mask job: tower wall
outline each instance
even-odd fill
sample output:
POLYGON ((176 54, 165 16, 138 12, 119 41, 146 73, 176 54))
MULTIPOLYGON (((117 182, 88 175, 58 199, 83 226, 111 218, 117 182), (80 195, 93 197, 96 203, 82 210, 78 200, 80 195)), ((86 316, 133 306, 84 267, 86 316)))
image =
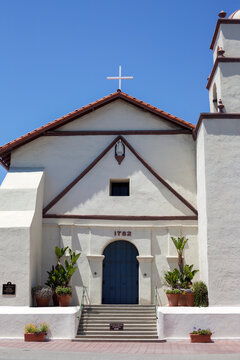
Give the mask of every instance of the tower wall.
POLYGON ((197 157, 198 161, 197 168, 198 190, 199 232, 199 248, 201 277, 207 282, 209 289, 209 297, 210 305, 221 306, 239 306, 240 302, 239 271, 240 267, 239 263, 240 249, 240 228, 239 224, 240 204, 240 162, 238 161, 240 152, 240 117, 233 119, 220 114, 214 118, 206 114, 206 118, 203 118, 199 129, 197 143, 197 157))

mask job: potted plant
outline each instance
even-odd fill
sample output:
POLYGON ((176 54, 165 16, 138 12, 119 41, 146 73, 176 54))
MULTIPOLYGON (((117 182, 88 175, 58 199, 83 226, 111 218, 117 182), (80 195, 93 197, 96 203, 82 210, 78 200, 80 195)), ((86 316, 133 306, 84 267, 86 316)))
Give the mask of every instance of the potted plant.
POLYGON ((62 284, 59 274, 58 270, 61 265, 61 259, 65 254, 65 253, 68 248, 69 247, 60 248, 56 246, 55 249, 55 254, 57 259, 57 263, 55 267, 52 264, 52 269, 49 271, 47 271, 48 275, 48 279, 46 283, 45 284, 50 287, 52 288, 52 294, 53 304, 54 306, 58 306, 59 304, 58 297, 56 293, 56 288, 62 284))
POLYGON ((178 289, 169 289, 165 291, 167 292, 166 293, 168 300, 168 305, 171 306, 178 306, 179 298, 180 293, 181 295, 181 291, 178 289))
POLYGON ((45 322, 43 322, 38 325, 30 323, 31 324, 26 324, 24 330, 25 330, 24 337, 24 341, 30 342, 34 341, 41 342, 45 341, 45 338, 49 329, 49 325, 45 322))
POLYGON ((181 274, 183 274, 183 251, 185 246, 188 241, 189 240, 184 237, 178 237, 177 239, 173 237, 171 237, 171 239, 173 242, 177 251, 178 255, 178 263, 179 269, 181 274))
POLYGON ((202 328, 197 329, 194 327, 192 332, 190 334, 190 339, 191 343, 207 343, 211 342, 211 338, 212 332, 210 329, 200 329, 202 328))
POLYGON ((178 306, 178 301, 179 295, 181 292, 177 287, 179 279, 180 274, 178 270, 178 269, 174 268, 173 272, 169 271, 164 275, 165 279, 166 282, 171 289, 166 291, 167 299, 168 297, 168 302, 169 306, 178 306))
POLYGON ((33 288, 33 295, 34 295, 36 300, 37 306, 42 307, 46 307, 48 306, 51 299, 52 293, 52 289, 48 286, 38 286, 33 288))
POLYGON ((179 297, 179 306, 194 306, 194 293, 192 289, 192 280, 195 275, 199 270, 193 270, 193 264, 191 265, 185 265, 182 272, 179 277, 180 286, 182 290, 182 292, 180 296, 179 297))
MULTIPOLYGON (((56 290, 60 287, 61 288, 70 288, 69 285, 71 279, 74 273, 77 269, 76 263, 81 253, 77 254, 67 247, 63 248, 55 247, 55 254, 57 258, 57 265, 52 267, 51 271, 48 272, 49 276, 49 278, 46 284, 51 286, 54 290, 55 295, 55 299, 53 296, 53 301, 55 301, 55 305, 57 303, 56 296, 57 295, 58 300, 60 299, 59 295, 56 290), (70 262, 69 262, 65 259, 64 263, 62 264, 60 259, 64 256, 67 249, 69 249, 70 262)), ((71 296, 72 292, 72 288, 70 294, 70 290, 66 290, 65 294, 71 296)), ((67 305, 62 305, 58 304, 61 306, 69 306, 67 305)), ((71 299, 69 299, 68 304, 70 300, 71 299)))
POLYGON ((56 293, 58 297, 59 301, 59 306, 69 306, 70 301, 72 293, 72 288, 70 287, 64 287, 58 286, 56 289, 56 293))

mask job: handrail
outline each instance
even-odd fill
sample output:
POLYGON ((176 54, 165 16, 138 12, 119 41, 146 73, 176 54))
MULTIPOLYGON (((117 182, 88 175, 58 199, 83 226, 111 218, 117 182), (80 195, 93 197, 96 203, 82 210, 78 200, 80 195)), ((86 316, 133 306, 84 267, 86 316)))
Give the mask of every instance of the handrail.
POLYGON ((78 318, 80 319, 83 305, 84 301, 84 298, 87 287, 85 286, 83 286, 83 290, 81 299, 80 306, 78 314, 78 318))
POLYGON ((155 286, 154 291, 154 299, 155 309, 155 313, 156 319, 158 319, 157 306, 157 286, 155 286))

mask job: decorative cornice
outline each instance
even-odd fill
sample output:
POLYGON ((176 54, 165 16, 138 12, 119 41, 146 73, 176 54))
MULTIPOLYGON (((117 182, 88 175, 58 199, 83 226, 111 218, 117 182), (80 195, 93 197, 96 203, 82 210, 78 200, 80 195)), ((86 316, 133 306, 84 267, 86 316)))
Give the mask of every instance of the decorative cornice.
POLYGON ((198 214, 197 210, 166 181, 143 159, 124 137, 119 136, 114 139, 90 165, 84 170, 80 174, 77 178, 76 178, 64 189, 43 209, 43 214, 45 214, 74 186, 89 172, 120 139, 125 145, 135 156, 148 170, 149 172, 169 190, 196 215, 198 214))
POLYGON ((104 255, 88 255, 86 256, 89 261, 103 261, 105 257, 104 255))
MULTIPOLYGON (((238 63, 240 62, 240 58, 226 57, 217 57, 216 59, 210 75, 209 78, 206 88, 209 90, 210 87, 215 74, 217 68, 219 63, 238 63)), ((196 130, 195 128, 194 132, 196 130)))
POLYGON ((129 221, 158 221, 162 220, 166 221, 168 220, 172 221, 177 220, 183 221, 192 220, 198 220, 198 216, 197 215, 193 216, 139 216, 117 215, 81 215, 59 214, 45 214, 44 213, 43 218, 54 218, 52 219, 60 218, 67 219, 94 220, 108 220, 129 221))
POLYGON ((223 24, 240 24, 240 19, 218 19, 215 29, 214 33, 210 47, 211 50, 213 50, 217 36, 219 29, 220 25, 223 24))
POLYGON ((196 140, 198 133, 199 129, 203 119, 239 119, 240 121, 240 113, 221 113, 217 112, 219 113, 201 113, 198 120, 196 127, 196 128, 193 133, 194 139, 196 140))
POLYGON ((150 256, 138 256, 136 257, 139 263, 146 262, 144 263, 149 263, 153 261, 154 260, 154 256, 148 255, 150 256))

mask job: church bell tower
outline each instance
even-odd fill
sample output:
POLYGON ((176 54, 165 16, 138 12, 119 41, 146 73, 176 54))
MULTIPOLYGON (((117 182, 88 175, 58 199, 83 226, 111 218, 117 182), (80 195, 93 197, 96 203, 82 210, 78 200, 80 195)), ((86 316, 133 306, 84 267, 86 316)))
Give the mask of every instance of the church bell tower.
POLYGON ((219 16, 210 47, 213 51, 214 65, 208 80, 207 87, 209 91, 210 107, 210 113, 201 113, 196 128, 197 156, 197 177, 199 241, 199 261, 201 278, 208 284, 210 306, 240 306, 240 295, 239 278, 234 274, 239 274, 240 270, 239 256, 240 252, 240 164, 239 160, 240 154, 240 10, 238 10, 226 19, 226 13, 222 11, 219 16))
POLYGON ((210 75, 208 79, 207 89, 209 90, 210 112, 240 113, 240 10, 236 10, 233 14, 226 18, 226 14, 223 10, 219 14, 219 18, 217 22, 210 48, 213 52, 214 64, 210 75))

